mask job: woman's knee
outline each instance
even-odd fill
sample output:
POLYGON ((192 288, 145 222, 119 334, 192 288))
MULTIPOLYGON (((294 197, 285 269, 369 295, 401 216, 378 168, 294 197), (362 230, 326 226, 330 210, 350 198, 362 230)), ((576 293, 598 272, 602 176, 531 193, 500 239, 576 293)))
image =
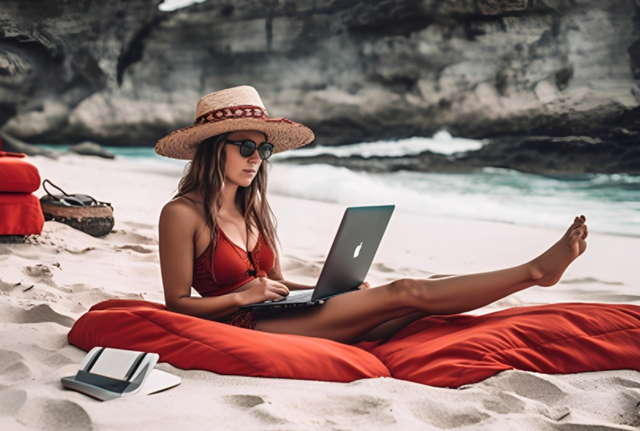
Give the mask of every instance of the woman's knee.
POLYGON ((415 303, 416 300, 424 299, 426 292, 428 288, 426 280, 418 280, 406 278, 394 281, 390 283, 390 287, 393 294, 397 295, 402 301, 410 304, 415 303))

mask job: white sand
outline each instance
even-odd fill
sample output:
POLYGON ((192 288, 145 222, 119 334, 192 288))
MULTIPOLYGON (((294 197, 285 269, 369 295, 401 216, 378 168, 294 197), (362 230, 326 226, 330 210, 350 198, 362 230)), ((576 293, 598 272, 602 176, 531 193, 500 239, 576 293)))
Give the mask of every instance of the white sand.
MULTIPOLYGON (((175 191, 182 167, 128 159, 113 161, 66 155, 57 161, 41 158, 28 159, 40 169, 41 175, 73 193, 85 193, 115 205, 116 231, 99 240, 55 222, 46 223, 42 236, 26 244, 0 246, 0 430, 60 429, 141 430, 186 429, 254 430, 359 429, 573 429, 637 429, 640 425, 640 372, 627 370, 554 376, 515 371, 504 372, 483 382, 456 390, 436 388, 392 379, 363 380, 349 384, 224 376, 202 371, 183 371, 161 363, 158 368, 181 376, 183 384, 162 394, 133 397, 102 403, 74 392, 62 390, 60 377, 74 374, 86 352, 69 345, 65 337, 72 323, 92 305, 107 298, 137 298, 163 302, 157 252, 157 220, 160 209, 175 191)), ((544 250, 562 234, 558 231, 493 223, 437 218, 394 213, 368 280, 375 285, 402 277, 420 277, 435 273, 469 273, 518 264, 544 250)), ((640 304, 640 277, 637 270, 640 239, 591 234, 587 253, 572 265, 558 285, 549 289, 531 288, 477 311, 482 313, 513 306, 576 301, 640 304)), ((269 199, 279 220, 279 232, 284 248, 284 274, 293 280, 312 283, 318 273, 345 208, 330 204, 273 196, 269 199)))

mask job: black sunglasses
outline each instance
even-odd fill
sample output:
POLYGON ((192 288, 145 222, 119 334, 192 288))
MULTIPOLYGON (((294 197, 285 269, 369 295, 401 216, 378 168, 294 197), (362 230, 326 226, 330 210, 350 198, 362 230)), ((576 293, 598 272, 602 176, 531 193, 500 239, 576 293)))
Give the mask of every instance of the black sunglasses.
POLYGON ((274 146, 268 142, 264 142, 258 145, 252 140, 234 141, 230 140, 226 140, 225 143, 233 144, 234 145, 239 146, 240 153, 243 157, 247 158, 253 155, 257 148, 259 156, 261 160, 267 160, 272 154, 274 146))

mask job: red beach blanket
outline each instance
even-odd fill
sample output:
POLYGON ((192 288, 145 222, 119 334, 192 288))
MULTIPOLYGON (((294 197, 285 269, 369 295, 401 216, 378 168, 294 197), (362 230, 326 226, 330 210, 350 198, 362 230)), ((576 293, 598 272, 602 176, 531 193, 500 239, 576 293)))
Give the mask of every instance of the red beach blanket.
POLYGON ((599 304, 560 304, 515 308, 480 316, 459 315, 426 317, 409 326, 384 343, 362 343, 357 347, 317 338, 258 332, 167 311, 163 305, 144 301, 110 300, 96 305, 76 322, 68 336, 69 342, 85 350, 100 346, 160 353, 160 361, 165 361, 179 368, 207 370, 222 374, 348 382, 364 378, 392 376, 396 378, 441 387, 455 387, 483 380, 504 370, 515 369, 553 374, 618 369, 640 369, 640 307, 631 305, 599 304))

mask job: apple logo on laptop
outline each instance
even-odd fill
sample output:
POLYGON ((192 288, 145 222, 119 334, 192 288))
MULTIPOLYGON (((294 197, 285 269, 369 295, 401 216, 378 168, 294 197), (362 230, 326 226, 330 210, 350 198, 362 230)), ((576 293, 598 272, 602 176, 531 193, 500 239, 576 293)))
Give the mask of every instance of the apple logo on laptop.
POLYGON ((360 251, 362 247, 363 242, 361 242, 355 249, 353 257, 356 258, 359 256, 360 251))

